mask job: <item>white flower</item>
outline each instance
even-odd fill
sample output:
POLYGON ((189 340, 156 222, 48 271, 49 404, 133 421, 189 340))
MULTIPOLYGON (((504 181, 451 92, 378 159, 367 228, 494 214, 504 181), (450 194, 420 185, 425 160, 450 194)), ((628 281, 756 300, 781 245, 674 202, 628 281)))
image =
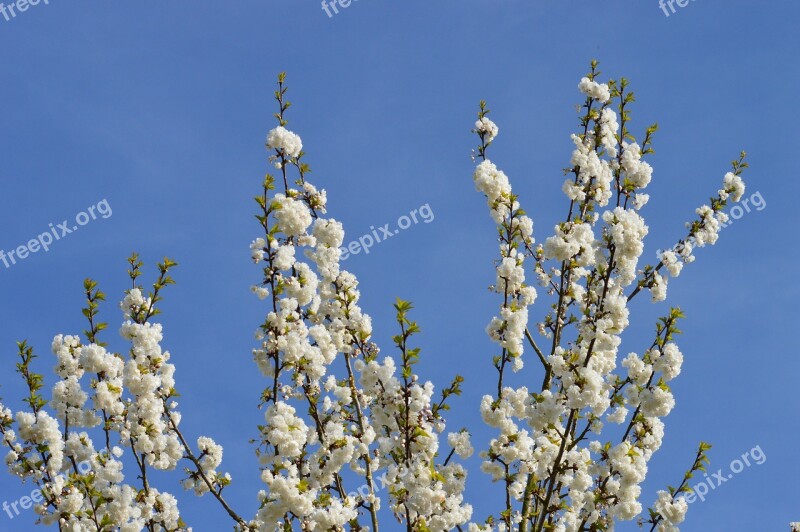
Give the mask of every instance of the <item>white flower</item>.
POLYGON ((617 157, 617 134, 619 129, 619 125, 617 119, 617 115, 611 108, 606 108, 602 110, 599 122, 600 128, 600 143, 606 150, 610 157, 617 157))
POLYGON ((586 223, 569 223, 565 224, 561 224, 555 227, 555 235, 546 239, 544 246, 544 252, 546 257, 555 259, 561 261, 567 261, 579 254, 578 263, 584 266, 593 263, 595 257, 594 250, 594 234, 590 225, 586 223))
POLYGON ((312 216, 307 206, 300 201, 287 197, 282 194, 275 194, 275 201, 279 204, 280 208, 275 212, 275 217, 279 230, 289 237, 303 235, 312 221, 312 216))
POLYGON ((202 436, 197 439, 197 446, 201 453, 200 464, 207 471, 213 471, 222 463, 223 448, 219 445, 215 443, 213 439, 202 436))
POLYGON ((620 406, 615 409, 607 418, 609 422, 619 424, 623 423, 627 418, 629 412, 627 408, 620 406))
POLYGON ((669 381, 675 378, 680 374, 683 361, 683 356, 676 344, 670 342, 665 345, 657 359, 653 364, 654 371, 661 372, 664 380, 669 381))
POLYGON ((295 263, 295 247, 289 244, 280 246, 275 253, 275 257, 273 261, 273 264, 276 270, 284 271, 290 269, 295 263))
POLYGON ((708 244, 714 245, 718 239, 720 229, 721 229, 720 221, 711 207, 707 205, 704 205, 695 210, 700 217, 701 221, 700 228, 694 234, 694 240, 697 246, 702 247, 708 244))
POLYGON ((663 263, 672 277, 678 277, 680 274, 683 267, 683 263, 677 256, 673 250, 663 251, 660 258, 663 263))
POLYGON ((632 185, 637 189, 643 189, 649 184, 652 178, 653 169, 648 163, 641 160, 642 155, 640 146, 635 143, 628 144, 623 142, 623 150, 621 163, 623 168, 626 181, 632 185))
POLYGON ((481 133, 484 135, 484 140, 486 144, 491 143, 496 137, 499 131, 499 129, 496 124, 486 117, 483 117, 477 121, 476 120, 474 132, 481 133))
POLYGON ((300 153, 302 149, 302 142, 300 137, 294 133, 281 126, 270 131, 267 137, 266 145, 270 148, 281 152, 286 156, 292 158, 296 158, 300 153))
POLYGON ((603 103, 606 103, 610 98, 610 92, 607 84, 600 84, 591 80, 587 77, 583 77, 578 86, 580 91, 590 97, 598 100, 603 103))
POLYGON ((679 524, 684 521, 686 513, 688 509, 688 504, 682 496, 675 499, 666 491, 660 490, 658 493, 658 498, 654 506, 655 510, 661 515, 668 524, 675 525, 679 524))
POLYGON ((675 405, 675 401, 673 395, 668 391, 659 386, 653 388, 644 390, 640 395, 641 403, 641 412, 646 416, 664 417, 668 415, 675 405))
POLYGON ((654 302, 664 301, 666 299, 668 279, 658 273, 653 272, 652 285, 650 286, 651 296, 651 301, 654 302))
POLYGON ((739 202, 745 191, 745 185, 742 179, 737 175, 729 171, 724 177, 723 182, 723 188, 718 194, 725 199, 730 195, 730 199, 734 202, 739 202))
POLYGON ((649 230, 643 219, 636 211, 626 210, 621 207, 617 207, 612 211, 603 212, 603 219, 608 225, 608 229, 616 250, 615 258, 619 272, 619 281, 620 286, 626 286, 635 280, 638 260, 643 250, 643 241, 649 230))
POLYGON ((460 458, 465 459, 469 458, 475 452, 470 442, 469 433, 465 430, 460 432, 448 434, 448 444, 453 448, 455 452, 460 458))
POLYGON ((268 288, 254 285, 252 286, 251 287, 251 291, 261 300, 263 300, 268 296, 270 292, 268 288))
POLYGON ((637 193, 632 195, 633 199, 632 204, 635 210, 640 210, 649 202, 650 196, 644 193, 637 193))
POLYGON ((473 177, 477 190, 485 194, 490 205, 499 199, 502 195, 506 195, 510 193, 511 189, 507 176, 501 171, 489 160, 485 160, 478 165, 476 169, 473 177))
POLYGON ((281 456, 289 458, 300 456, 307 441, 307 427, 304 421, 296 415, 296 410, 291 406, 283 402, 271 404, 265 415, 267 423, 266 436, 269 442, 277 448, 281 456))

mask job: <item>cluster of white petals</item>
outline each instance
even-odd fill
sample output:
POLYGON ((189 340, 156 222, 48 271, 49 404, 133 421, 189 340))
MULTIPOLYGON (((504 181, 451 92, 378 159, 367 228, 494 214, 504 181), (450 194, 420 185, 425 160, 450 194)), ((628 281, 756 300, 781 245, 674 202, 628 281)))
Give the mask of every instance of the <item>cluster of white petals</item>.
POLYGON ((495 139, 499 132, 499 129, 496 124, 487 117, 483 116, 477 122, 476 120, 474 131, 484 136, 485 143, 487 144, 491 143, 495 139))
MULTIPOLYGON (((327 195, 306 180, 305 167, 296 161, 276 165, 282 174, 277 178, 268 176, 261 199, 263 233, 249 247, 253 261, 262 266, 263 278, 252 292, 269 303, 266 318, 255 334, 260 344, 252 352, 266 383, 262 394, 266 424, 261 428, 260 459, 265 490, 261 493, 258 514, 247 524, 251 529, 272 531, 290 524, 304 530, 342 530, 349 523, 363 520, 366 526, 374 527, 381 504, 379 489, 386 486, 393 510, 417 527, 423 524, 431 531, 446 531, 468 522, 472 509, 462 501, 466 472, 459 463, 438 464, 439 440, 445 425, 441 416, 430 417, 435 404, 432 384, 412 382, 400 377, 391 357, 379 362, 377 346, 371 342, 372 320, 360 309, 357 277, 341 268, 340 261, 344 233, 341 223, 325 217, 327 195), (408 430, 414 431, 413 451, 405 461, 400 447, 408 430), (408 427, 399 416, 401 409, 409 409, 418 426, 408 427), (300 175, 294 181, 287 174, 295 171, 300 175), (363 486, 352 486, 354 476, 363 486), (345 375, 335 376, 343 367, 345 375)), ((269 133, 267 146, 293 159, 303 142, 281 126, 269 133)), ((487 120, 475 125, 490 139, 497 135, 496 125, 487 120)), ((461 438, 453 441, 460 453, 467 454, 469 443, 461 438)))
MULTIPOLYGON (((120 332, 131 344, 127 357, 106 350, 105 346, 94 342, 82 343, 78 336, 57 335, 52 342, 52 351, 56 358, 55 373, 60 379, 54 384, 49 405, 57 416, 52 418, 43 408, 47 403, 37 393, 40 381, 29 366, 32 358, 22 345, 20 371, 30 387, 32 412, 20 411, 12 418, 10 410, 0 406, 0 425, 4 443, 9 449, 6 462, 11 472, 24 479, 30 479, 38 486, 41 495, 34 509, 43 525, 57 524, 61 530, 98 530, 99 523, 111 524, 121 531, 132 532, 144 529, 185 530, 180 518, 176 498, 149 485, 137 486, 126 484, 122 461, 123 447, 130 447, 143 471, 149 469, 174 470, 185 451, 176 431, 180 416, 173 408, 175 366, 169 363, 170 355, 159 346, 162 339, 161 325, 146 322, 152 303, 137 287, 127 293, 121 305, 126 319, 120 332), (96 446, 89 432, 78 430, 101 427, 105 436, 104 445, 96 446)), ((210 456, 222 455, 216 448, 203 461, 208 465, 210 456)))
MULTIPOLYGON (((745 189, 738 172, 726 174, 718 200, 697 210, 699 220, 689 225, 692 239, 679 249, 661 252, 659 267, 639 266, 649 229, 639 211, 650 199, 644 191, 652 181, 653 169, 645 159, 655 127, 649 129, 644 145, 636 144, 619 116, 628 122, 626 83, 599 84, 593 76, 582 78, 578 89, 587 96, 581 132, 571 136, 575 147, 562 189, 570 203, 569 216, 534 250, 530 233, 515 233, 513 219, 521 211, 507 176, 485 157, 488 145, 482 137, 481 158, 473 176, 477 189, 485 195, 500 236, 501 251, 494 290, 504 297, 500 315, 492 319, 486 333, 499 347, 494 360, 498 375, 497 394, 483 396, 480 413, 485 424, 498 431, 482 453, 482 470, 505 487, 507 506, 482 524, 472 522, 469 530, 553 530, 559 532, 613 529, 615 522, 637 519, 644 509, 640 501, 648 462, 663 443, 664 419, 676 405, 668 383, 680 374, 684 357, 672 339, 681 312, 674 308, 657 324, 655 341, 641 356, 631 352, 620 364, 619 349, 629 322, 628 300, 643 288, 649 289, 654 302, 666 299, 667 279, 660 270, 676 278, 691 254, 691 247, 716 242, 726 200, 738 201, 745 189), (526 288, 524 263, 529 257, 535 261, 534 271, 554 301, 548 314, 535 328, 547 342, 540 342, 528 330, 528 305, 533 301, 520 295, 526 288), (513 385, 507 371, 522 368, 516 360, 528 346, 537 354, 545 374, 540 391, 513 385), (605 424, 622 426, 622 433, 602 437, 605 424), (619 99, 620 115, 611 108, 611 99, 619 99)), ((654 530, 676 530, 687 512, 684 498, 661 492, 652 512, 654 530)))
POLYGON ((602 103, 608 102, 611 97, 611 95, 608 84, 601 84, 588 77, 583 77, 580 81, 578 87, 580 91, 589 97, 602 103))
POLYGON ((279 176, 267 175, 257 199, 261 230, 248 250, 261 275, 251 290, 264 304, 264 318, 255 333, 254 361, 263 379, 260 397, 263 420, 254 439, 262 486, 252 518, 240 517, 222 494, 233 478, 222 470, 223 447, 207 435, 188 441, 180 429, 174 364, 163 344, 163 325, 154 321, 173 262, 166 258, 151 292, 145 293, 138 283, 140 263, 136 254, 129 259, 133 287, 124 293, 120 334, 127 348, 117 353, 96 338, 106 326, 97 321, 98 301, 105 299, 92 280, 85 281, 89 327, 83 336, 57 335, 51 344, 56 378, 48 401, 39 393, 45 378, 33 371, 34 349, 20 342, 18 370, 28 388, 27 409, 15 412, 0 402, 0 444, 9 449, 4 460, 11 474, 37 485, 41 494, 34 507, 40 523, 71 531, 187 531, 175 496, 155 487, 153 472, 183 469, 182 488, 220 503, 238 532, 377 530, 382 506, 407 529, 417 532, 543 530, 562 532, 614 530, 616 523, 640 518, 658 532, 676 532, 687 515, 686 482, 707 460, 703 443, 681 487, 659 492, 651 509, 640 502, 649 462, 664 442, 665 419, 677 405, 669 384, 681 374, 684 357, 674 340, 682 313, 675 307, 658 320, 652 343, 621 356, 622 337, 630 324, 629 300, 646 289, 655 303, 667 298, 667 281, 694 260, 693 249, 715 243, 728 218, 723 209, 744 196, 744 155, 724 177, 716 198, 697 209, 687 237, 670 250, 659 252, 658 266, 639 265, 649 230, 641 211, 648 201, 652 126, 640 146, 629 132, 627 81, 598 84, 594 62, 591 74, 580 81, 579 89, 586 97, 580 130, 571 137, 573 148, 562 189, 570 208, 541 246, 535 244, 532 219, 524 212, 507 176, 485 154, 499 131, 483 101, 473 131, 481 140, 473 180, 497 228, 499 255, 494 266, 492 291, 501 302, 486 326, 498 380, 480 400, 480 419, 492 432, 479 451, 482 471, 503 488, 505 506, 479 522, 464 497, 467 471, 461 462, 476 453, 468 429, 446 432, 448 400, 461 393, 461 376, 440 390, 413 371, 421 353, 410 341, 421 330, 409 317, 412 304, 397 300, 396 357, 383 357, 372 339, 372 320, 360 307, 359 279, 341 266, 342 224, 327 215, 327 194, 308 181, 300 136, 286 129, 284 75, 278 78, 279 125, 268 133, 266 145, 279 176), (543 319, 529 327, 529 315, 539 293, 528 281, 528 270, 551 300, 543 319), (528 359, 538 362, 537 381, 522 372, 528 359))
POLYGON ((266 144, 268 148, 273 149, 291 158, 296 158, 302 150, 302 140, 298 135, 288 130, 284 126, 280 126, 271 130, 267 137, 266 144))
POLYGON ((662 490, 658 492, 658 499, 655 504, 654 508, 663 519, 656 527, 656 531, 661 532, 673 532, 678 530, 677 525, 684 521, 688 508, 685 498, 681 497, 675 498, 666 491, 662 490))

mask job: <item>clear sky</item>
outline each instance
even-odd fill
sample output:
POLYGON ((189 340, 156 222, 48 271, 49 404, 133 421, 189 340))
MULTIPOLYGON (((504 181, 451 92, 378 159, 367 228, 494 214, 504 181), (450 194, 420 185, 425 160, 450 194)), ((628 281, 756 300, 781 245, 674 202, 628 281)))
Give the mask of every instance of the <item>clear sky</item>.
MULTIPOLYGON (((0 263, 0 395, 13 406, 22 392, 13 375, 16 340, 27 338, 42 356, 39 368, 51 372, 50 341, 55 334, 83 331, 81 282, 87 275, 99 280, 110 301, 102 310, 112 345, 123 346, 115 333, 121 318, 116 303, 126 286, 125 258, 136 249, 150 266, 166 254, 181 262, 164 305, 165 346, 174 354, 186 434, 208 433, 225 446, 225 466, 235 479, 228 495, 247 516, 255 513, 259 471, 248 441, 261 417, 256 408, 262 383, 250 353, 266 307, 248 292, 260 271, 250 263, 248 245, 258 234, 252 199, 268 166, 263 141, 274 122, 273 82, 278 71, 287 70, 290 93, 289 127, 302 136, 315 183, 328 191, 330 215, 344 222, 350 240, 427 204, 436 216, 345 262, 361 281, 363 307, 374 317, 375 337, 389 355, 394 297, 413 300, 423 332, 421 373, 441 384, 457 370, 465 376, 468 393, 455 401, 450 427, 471 427, 477 449, 489 436, 477 417, 479 398, 494 387, 493 346, 483 332, 499 301, 485 289, 493 281, 494 227, 471 179, 472 125, 479 98, 487 99, 501 131, 490 156, 509 174, 542 242, 564 211, 561 169, 568 164, 579 96, 576 87, 591 58, 601 60, 604 77, 629 77, 638 98, 633 114, 635 131, 659 121, 650 204, 642 211, 651 228, 646 259, 684 234, 683 223, 718 187, 730 161, 744 148, 749 152, 748 196, 758 190, 767 207, 744 214, 670 286, 670 301, 653 306, 643 298, 621 352, 641 351, 668 305, 680 305, 688 316, 679 343, 685 356, 684 372, 674 384, 678 406, 668 418, 665 445, 651 463, 644 502, 651 503, 658 488, 678 482, 700 439, 712 442, 713 472, 760 445, 767 461, 747 468, 691 506, 685 531, 781 531, 800 516, 798 352, 790 336, 797 330, 797 166, 800 37, 796 28, 800 7, 794 0, 696 0, 667 17, 655 0, 574 1, 532 0, 359 0, 330 18, 315 0, 97 2, 50 0, 0 22, 0 227, 0 249, 10 250, 105 199, 112 212, 8 268, 0 263)), ((179 495, 184 515, 197 532, 229 530, 229 519, 211 502, 163 485, 179 495)), ((473 457, 468 493, 480 518, 496 503, 499 486, 492 488, 473 457)), ((14 501, 31 490, 5 474, 0 481, 0 500, 14 501)), ((32 530, 31 511, 12 520, 0 513, 0 530, 32 530)), ((537 305, 530 316, 539 320, 546 307, 537 305)))

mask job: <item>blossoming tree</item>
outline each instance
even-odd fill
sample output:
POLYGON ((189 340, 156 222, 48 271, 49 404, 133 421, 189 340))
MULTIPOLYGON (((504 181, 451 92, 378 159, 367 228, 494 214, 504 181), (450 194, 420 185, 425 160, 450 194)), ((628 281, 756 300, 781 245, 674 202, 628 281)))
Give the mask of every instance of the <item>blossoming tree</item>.
POLYGON ((668 281, 694 260, 693 249, 715 243, 729 203, 740 200, 745 188, 740 176, 747 166, 743 153, 724 177, 719 191, 688 225, 687 235, 655 265, 639 265, 648 228, 638 211, 647 203, 652 170, 647 161, 656 127, 647 128, 640 145, 629 130, 632 95, 625 80, 600 84, 596 62, 578 86, 585 98, 563 191, 568 199, 565 217, 541 246, 534 243, 533 227, 507 177, 486 155, 498 132, 483 101, 474 130, 479 139, 474 184, 486 198, 500 246, 494 287, 501 305, 486 329, 495 346, 496 387, 480 402, 480 415, 494 436, 481 444, 482 469, 502 491, 504 503, 493 515, 476 516, 464 497, 467 470, 458 462, 474 453, 467 431, 446 433, 445 417, 451 397, 461 393, 463 379, 458 376, 438 391, 414 372, 421 351, 413 344, 420 327, 411 319, 412 304, 397 300, 395 356, 383 356, 371 338, 371 320, 360 308, 357 277, 341 268, 342 224, 326 216, 326 193, 310 183, 301 138, 287 129, 285 76, 280 74, 276 93, 278 126, 269 133, 266 143, 276 175, 267 174, 256 200, 260 233, 249 249, 261 275, 252 290, 267 306, 253 355, 265 383, 259 394, 266 422, 253 431, 264 489, 257 495, 258 513, 247 517, 223 494, 232 477, 221 469, 223 449, 207 436, 191 439, 180 429, 174 366, 162 345, 162 325, 155 322, 175 261, 158 263, 158 276, 149 291, 140 282, 143 264, 135 254, 129 260, 130 287, 122 301, 124 350, 112 351, 101 338, 106 325, 97 318, 104 295, 93 280, 85 280, 87 328, 82 335, 58 335, 52 343, 57 380, 48 400, 41 394, 45 377, 34 370, 34 348, 21 341, 17 371, 27 385, 26 410, 14 413, 0 403, 0 429, 10 472, 42 490, 35 509, 39 523, 71 531, 188 531, 174 495, 156 487, 156 472, 184 468, 183 488, 216 501, 237 530, 376 531, 400 526, 412 532, 456 530, 583 531, 612 530, 616 522, 637 519, 652 531, 673 531, 685 519, 689 478, 706 464, 709 445, 701 443, 677 486, 659 492, 646 512, 641 501, 647 463, 663 442, 664 422, 675 403, 668 383, 680 375, 683 356, 675 343, 681 311, 674 307, 657 322, 651 343, 623 357, 617 352, 629 321, 628 302, 647 291, 655 302, 665 299, 668 281), (525 278, 532 277, 550 300, 541 321, 530 323, 528 311, 538 292, 525 278), (516 375, 526 385, 510 386, 511 374, 523 370, 523 355, 539 364, 535 372, 516 375))

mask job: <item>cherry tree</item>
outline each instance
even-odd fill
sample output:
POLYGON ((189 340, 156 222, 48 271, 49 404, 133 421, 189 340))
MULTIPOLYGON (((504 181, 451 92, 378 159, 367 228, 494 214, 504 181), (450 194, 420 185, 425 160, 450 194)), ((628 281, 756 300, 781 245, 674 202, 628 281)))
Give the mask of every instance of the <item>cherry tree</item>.
POLYGON ((616 522, 636 520, 649 531, 676 531, 685 518, 690 478, 705 467, 709 445, 702 442, 671 485, 647 500, 641 489, 649 461, 662 444, 666 417, 676 404, 669 383, 680 375, 683 356, 675 340, 683 313, 675 306, 656 322, 651 342, 628 354, 618 352, 629 321, 629 301, 646 293, 654 302, 666 299, 668 282, 695 260, 694 250, 716 242, 729 206, 744 195, 745 154, 736 159, 710 202, 699 207, 683 238, 653 265, 640 265, 648 228, 641 214, 653 172, 649 162, 656 126, 647 127, 639 143, 630 128, 634 95, 625 79, 600 83, 596 62, 578 87, 584 99, 563 190, 567 198, 564 217, 540 245, 535 242, 533 224, 508 178, 487 156, 499 130, 483 101, 473 130, 479 140, 473 184, 485 197, 500 243, 493 287, 500 305, 486 330, 497 352, 484 362, 495 367, 497 379, 478 407, 491 439, 479 442, 482 470, 502 492, 504 504, 491 515, 477 516, 465 498, 467 471, 462 462, 475 452, 468 431, 447 432, 445 415, 465 382, 458 374, 438 389, 414 370, 422 354, 414 341, 421 328, 412 318, 412 304, 399 299, 395 305, 397 328, 391 355, 384 355, 373 341, 371 319, 359 306, 358 279, 340 266, 343 225, 326 215, 327 193, 312 184, 301 138, 288 128, 285 74, 278 76, 276 124, 265 140, 272 168, 255 199, 259 231, 249 249, 260 274, 251 291, 263 302, 265 315, 257 330, 253 359, 264 380, 258 395, 265 422, 241 437, 253 439, 263 489, 249 501, 228 501, 225 490, 234 479, 222 466, 223 448, 208 436, 191 437, 182 431, 174 364, 162 345, 163 327, 156 320, 176 263, 168 258, 157 265, 157 276, 148 289, 142 282, 143 263, 135 253, 128 260, 129 287, 121 301, 123 347, 113 351, 106 342, 98 312, 106 297, 93 279, 84 281, 86 330, 80 335, 57 335, 52 344, 56 382, 45 399, 43 374, 36 373, 34 348, 19 342, 17 372, 27 387, 26 408, 15 413, 0 403, 0 430, 10 473, 39 487, 36 522, 66 531, 188 531, 174 494, 157 487, 158 471, 184 470, 181 488, 211 499, 240 531, 350 531, 404 528, 410 532, 512 530, 521 532, 613 530, 616 522), (544 311, 538 321, 529 320, 529 309, 538 299, 544 311), (258 506, 254 516, 241 513, 241 506, 258 506))

